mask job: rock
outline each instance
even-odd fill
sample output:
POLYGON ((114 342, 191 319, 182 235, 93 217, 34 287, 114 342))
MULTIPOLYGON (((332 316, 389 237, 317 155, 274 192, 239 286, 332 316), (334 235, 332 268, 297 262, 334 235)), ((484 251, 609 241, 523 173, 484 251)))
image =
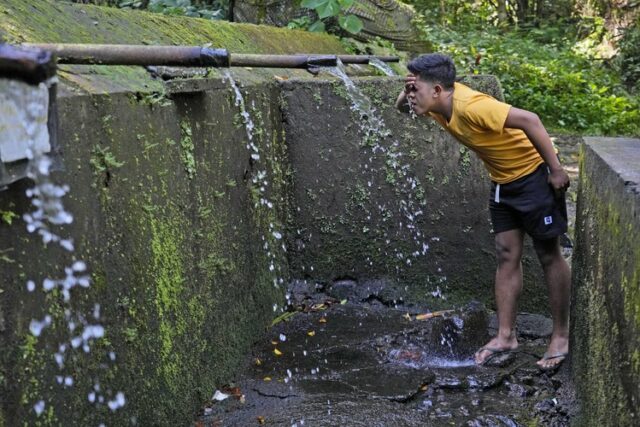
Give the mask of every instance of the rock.
POLYGON ((356 281, 352 280, 338 280, 333 282, 330 286, 328 291, 328 295, 339 300, 347 300, 352 301, 356 299, 357 293, 357 289, 358 285, 356 281))

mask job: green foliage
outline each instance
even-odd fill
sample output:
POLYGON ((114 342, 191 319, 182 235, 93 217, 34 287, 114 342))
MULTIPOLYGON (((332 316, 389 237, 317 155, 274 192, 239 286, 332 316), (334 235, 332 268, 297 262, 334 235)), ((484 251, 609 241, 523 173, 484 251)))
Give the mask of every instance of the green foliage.
POLYGON ((572 31, 556 27, 542 28, 536 31, 513 31, 507 34, 494 27, 488 26, 480 30, 457 27, 454 31, 445 27, 431 28, 424 34, 439 50, 453 56, 460 74, 495 74, 500 80, 504 89, 506 101, 517 107, 532 111, 539 115, 547 127, 555 130, 608 135, 640 135, 640 98, 628 95, 618 75, 600 61, 575 51, 576 40, 571 37, 572 31), (554 38, 552 43, 540 33, 547 30, 557 35, 565 33, 566 38, 554 38))
MULTIPOLYGON (((93 4, 101 6, 111 6, 126 9, 145 9, 150 11, 167 15, 175 15, 217 20, 224 20, 229 18, 229 6, 230 0, 70 0, 76 3, 93 4)), ((57 0, 60 1, 70 1, 68 0, 57 0)))
MULTIPOLYGON (((225 19, 228 15, 228 0, 221 0, 213 2, 209 4, 201 4, 187 0, 150 0, 148 7, 149 11, 161 13, 168 15, 181 15, 209 19, 225 19)), ((127 3, 136 3, 130 1, 127 3)))
POLYGON ((326 30, 326 21, 332 19, 336 19, 340 28, 350 33, 355 34, 361 31, 363 27, 363 23, 357 16, 345 13, 353 4, 354 0, 302 0, 301 7, 312 10, 316 12, 318 19, 313 23, 309 17, 298 18, 294 20, 289 24, 288 28, 304 28, 316 32, 321 32, 326 30))
POLYGON ((616 60, 616 65, 619 67, 623 81, 638 94, 640 94, 640 17, 634 24, 625 30, 619 44, 619 54, 616 60))
POLYGON ((8 211, 0 210, 0 222, 3 222, 9 225, 11 225, 13 221, 13 219, 18 218, 18 215, 12 211, 8 211))

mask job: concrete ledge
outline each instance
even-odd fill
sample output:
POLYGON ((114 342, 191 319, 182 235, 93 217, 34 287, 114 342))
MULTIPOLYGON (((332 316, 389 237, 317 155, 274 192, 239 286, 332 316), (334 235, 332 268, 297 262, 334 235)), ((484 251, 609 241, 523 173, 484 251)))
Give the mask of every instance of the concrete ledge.
POLYGON ((582 406, 582 422, 575 425, 622 426, 637 426, 640 422, 640 152, 640 140, 623 138, 586 138, 581 153, 576 228, 576 239, 573 267, 572 330, 572 368, 577 390, 582 406))

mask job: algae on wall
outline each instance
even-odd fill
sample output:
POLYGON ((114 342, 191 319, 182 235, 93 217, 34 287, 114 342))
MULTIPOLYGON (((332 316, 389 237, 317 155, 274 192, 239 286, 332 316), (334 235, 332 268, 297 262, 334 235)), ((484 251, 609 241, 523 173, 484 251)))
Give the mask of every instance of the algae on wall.
MULTIPOLYGON (((573 259, 573 290, 571 330, 572 366, 578 396, 581 402, 581 422, 600 426, 638 426, 640 397, 640 284, 640 216, 640 199, 635 182, 625 182, 625 169, 614 170, 611 164, 603 159, 603 153, 607 153, 607 143, 622 148, 629 142, 622 139, 590 138, 592 142, 581 147, 579 187, 576 226, 576 243, 573 259)), ((635 140, 636 153, 640 151, 640 140, 635 140)))
MULTIPOLYGON (((79 373, 73 388, 50 394, 60 386, 54 382, 58 372, 51 350, 64 335, 64 322, 36 340, 28 332, 28 321, 56 308, 55 294, 37 304, 21 285, 2 295, 3 308, 8 300, 20 302, 5 315, 12 328, 3 334, 3 343, 16 350, 1 360, 10 377, 3 389, 3 414, 11 425, 20 418, 34 424, 83 424, 104 422, 127 423, 132 417, 142 424, 176 425, 192 418, 201 405, 221 383, 229 381, 250 345, 274 316, 272 305, 284 303, 283 289, 268 262, 276 262, 283 282, 288 279, 283 252, 268 258, 263 249, 263 237, 272 235, 270 225, 282 226, 286 221, 287 172, 282 134, 273 84, 256 85, 247 90, 259 130, 254 142, 261 150, 270 183, 267 189, 270 198, 279 202, 275 210, 256 203, 253 178, 257 165, 251 162, 244 129, 233 126, 233 118, 237 113, 231 89, 213 83, 212 88, 197 95, 175 93, 164 103, 150 105, 126 95, 60 98, 60 140, 64 150, 66 171, 58 177, 73 188, 65 203, 77 218, 68 232, 77 238, 77 257, 86 261, 92 273, 94 285, 74 306, 82 312, 91 312, 93 302, 100 302, 106 334, 89 356, 70 358, 66 368, 79 373), (94 411, 86 398, 95 380, 100 382, 105 393, 124 390, 128 404, 121 411, 111 414, 104 405, 94 411), (31 408, 38 397, 46 399, 47 416, 36 417, 31 408), (116 364, 103 359, 112 350, 117 356, 116 364)), ((24 257, 42 250, 18 223, 0 229, 2 240, 19 249, 15 263, 2 266, 3 275, 11 284, 59 271, 62 257, 42 258, 31 267, 24 257)), ((12 201, 19 215, 30 210, 21 184, 3 193, 3 203, 12 201)))

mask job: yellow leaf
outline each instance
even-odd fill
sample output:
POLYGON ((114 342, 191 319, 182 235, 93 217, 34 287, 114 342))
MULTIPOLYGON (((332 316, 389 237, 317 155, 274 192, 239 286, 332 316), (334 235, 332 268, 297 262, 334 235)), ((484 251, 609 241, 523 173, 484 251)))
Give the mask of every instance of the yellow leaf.
POLYGON ((277 356, 281 356, 283 353, 276 348, 274 350, 274 354, 277 356))
POLYGON ((407 313, 402 317, 404 318, 408 320, 408 321, 412 321, 412 319, 409 313, 407 313))
POLYGON ((265 423, 265 418, 262 416, 258 416, 257 419, 258 423, 262 425, 263 424, 265 423))
POLYGON ((269 376, 263 378, 265 379, 262 379, 266 382, 268 382, 272 380, 271 377, 267 377, 269 376))
POLYGON ((277 345, 278 343, 278 341, 274 340, 272 340, 271 343, 273 345, 277 345))
POLYGON ((257 358, 255 360, 255 365, 257 366, 261 366, 262 364, 262 363, 261 359, 257 358))
POLYGON ((422 385, 420 388, 421 391, 426 391, 428 389, 428 385, 424 384, 426 385, 422 385))
POLYGON ((327 321, 325 317, 323 317, 319 319, 319 322, 322 323, 326 323, 327 321))
POLYGON ((284 80, 288 80, 288 78, 289 77, 285 76, 274 75, 275 79, 282 81, 284 80))
POLYGON ((415 319, 418 320, 426 320, 435 317, 437 317, 445 315, 445 314, 453 312, 455 310, 443 310, 441 311, 435 311, 435 312, 416 315, 415 319))
POLYGON ((315 331, 309 331, 308 330, 307 335, 311 337, 315 336, 315 331))

